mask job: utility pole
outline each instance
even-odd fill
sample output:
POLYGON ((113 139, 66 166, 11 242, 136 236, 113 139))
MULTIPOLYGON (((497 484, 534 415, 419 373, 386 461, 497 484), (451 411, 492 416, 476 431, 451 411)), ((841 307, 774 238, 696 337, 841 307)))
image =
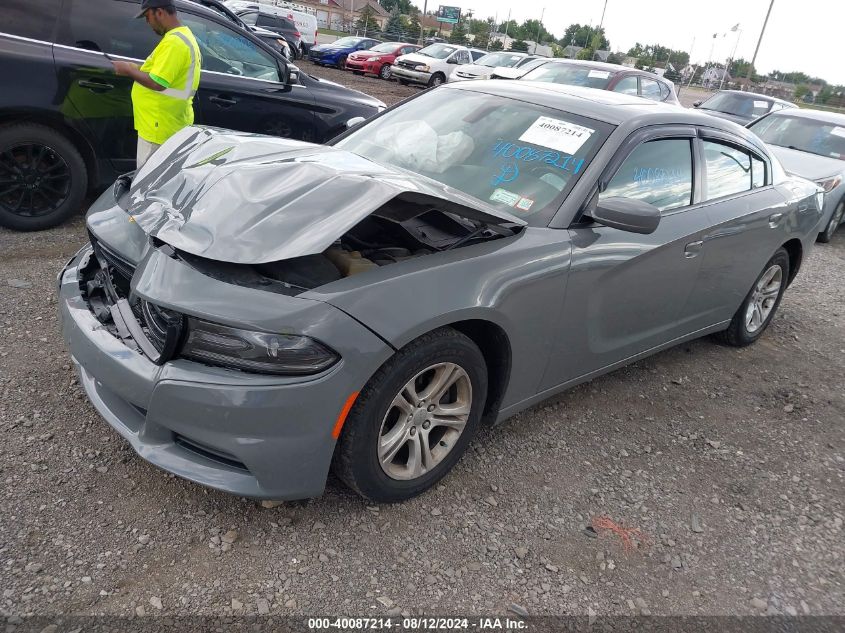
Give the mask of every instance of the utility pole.
POLYGON ((425 26, 424 26, 427 9, 427 0, 424 0, 424 7, 422 15, 422 19, 420 25, 420 33, 418 43, 421 47, 423 45, 424 41, 425 26))
POLYGON ((763 38, 768 21, 775 0, 771 0, 758 41, 748 72, 747 77, 750 80, 753 74, 757 55, 763 38))
POLYGON ((601 19, 599 26, 599 31, 601 31, 603 24, 603 22, 605 15, 607 4, 607 0, 605 0, 601 19))
POLYGON ((542 22, 544 15, 544 6, 541 11, 540 23, 539 21, 537 36, 535 40, 534 54, 536 54, 540 36, 542 29, 542 22))

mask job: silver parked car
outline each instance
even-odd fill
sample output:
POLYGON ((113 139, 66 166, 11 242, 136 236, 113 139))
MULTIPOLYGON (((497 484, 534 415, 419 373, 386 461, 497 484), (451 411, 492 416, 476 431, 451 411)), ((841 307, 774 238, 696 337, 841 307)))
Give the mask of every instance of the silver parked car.
POLYGON ((694 107, 706 112, 711 115, 722 118, 744 125, 771 112, 775 112, 785 109, 795 109, 796 105, 782 99, 766 95, 736 90, 723 90, 714 94, 706 100, 694 102, 694 107))
POLYGON ((448 82, 454 82, 478 79, 490 79, 494 73, 506 68, 519 68, 536 59, 544 59, 527 53, 508 51, 492 52, 481 57, 473 63, 458 66, 449 77, 448 82))
POLYGON ((825 197, 823 214, 818 229, 818 241, 826 243, 830 241, 838 227, 845 221, 845 115, 818 110, 800 109, 791 109, 774 112, 747 126, 770 146, 771 151, 780 161, 787 171, 814 181, 824 190, 825 197))
POLYGON ((481 423, 502 421, 553 394, 681 342, 718 332, 731 345, 748 345, 762 336, 815 239, 822 199, 815 184, 787 176, 760 139, 743 128, 708 116, 622 94, 529 82, 471 81, 424 92, 339 136, 330 146, 205 128, 187 128, 170 139, 137 174, 123 177, 93 204, 86 219, 91 239, 59 274, 59 306, 65 339, 92 404, 144 459, 182 477, 237 495, 289 500, 321 494, 330 467, 359 494, 382 503, 407 499, 431 487, 455 465, 481 423))

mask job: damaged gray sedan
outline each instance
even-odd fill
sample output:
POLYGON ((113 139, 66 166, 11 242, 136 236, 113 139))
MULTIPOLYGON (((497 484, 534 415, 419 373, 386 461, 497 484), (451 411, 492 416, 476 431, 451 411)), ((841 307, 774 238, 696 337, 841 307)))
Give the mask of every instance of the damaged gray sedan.
POLYGON ((167 142, 137 174, 123 177, 91 207, 87 217, 90 239, 58 276, 63 334, 92 404, 144 459, 170 472, 214 488, 254 498, 293 499, 320 495, 331 467, 353 490, 377 502, 400 501, 425 491, 454 467, 481 423, 501 421, 555 393, 683 341, 717 332, 732 345, 749 345, 763 334, 819 231, 821 195, 813 183, 788 177, 756 136, 729 122, 629 96, 546 84, 477 81, 456 84, 423 93, 350 131, 328 146, 201 128, 187 128, 167 142))

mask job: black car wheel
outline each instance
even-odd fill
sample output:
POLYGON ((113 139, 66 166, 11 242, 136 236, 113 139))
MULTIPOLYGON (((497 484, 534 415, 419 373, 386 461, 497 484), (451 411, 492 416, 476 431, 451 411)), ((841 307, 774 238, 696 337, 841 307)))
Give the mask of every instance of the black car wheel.
POLYGON ((88 178, 85 163, 75 146, 66 138, 51 128, 35 124, 9 125, 0 129, 0 226, 23 231, 42 230, 58 225, 75 212, 79 211, 87 188, 88 178))
POLYGON ((384 80, 389 80, 392 75, 391 64, 383 64, 379 72, 379 77, 384 80))
POLYGON ((341 70, 345 69, 347 57, 345 55, 339 57, 336 63, 336 68, 340 69, 341 70))
POLYGON ((422 336, 403 348, 382 366, 361 391, 345 423, 335 454, 333 470, 344 482, 361 495, 376 502, 399 502, 420 494, 445 476, 461 457, 479 426, 487 391, 487 368, 482 353, 472 340, 452 328, 442 328, 422 336))
POLYGON ((433 75, 428 82, 428 87, 435 87, 440 85, 445 82, 445 76, 441 73, 438 72, 433 75))
POLYGON ((785 249, 779 248, 767 263, 740 307, 735 314, 727 330, 722 333, 722 339, 730 345, 737 347, 747 346, 756 341, 768 327, 778 308, 788 283, 790 268, 789 255, 785 249))
POLYGON ((834 234, 843 220, 843 216, 845 216, 845 199, 843 199, 837 206, 831 218, 824 231, 820 232, 816 240, 821 243, 826 243, 830 242, 834 234))

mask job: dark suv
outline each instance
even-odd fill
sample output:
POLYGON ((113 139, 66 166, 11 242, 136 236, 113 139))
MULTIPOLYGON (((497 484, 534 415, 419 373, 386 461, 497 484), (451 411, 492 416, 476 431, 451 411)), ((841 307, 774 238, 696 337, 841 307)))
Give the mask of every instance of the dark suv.
POLYGON ((236 15, 247 24, 274 32, 278 34, 284 38, 288 44, 295 58, 301 58, 303 55, 303 48, 301 34, 294 22, 284 17, 272 13, 265 10, 246 8, 235 10, 236 15))
MULTIPOLYGON (((139 0, 4 0, 0 25, 0 58, 4 88, 0 94, 0 226, 22 230, 37 230, 52 227, 79 210, 87 192, 108 186, 118 175, 135 169, 136 142, 130 94, 131 80, 114 74, 109 56, 141 63, 160 40, 143 21, 133 19, 139 10, 139 0)), ((385 104, 362 93, 304 74, 261 40, 197 3, 175 0, 183 24, 191 28, 201 47, 203 73, 194 103, 195 123, 322 143, 345 129, 349 119, 374 116, 385 104)))

